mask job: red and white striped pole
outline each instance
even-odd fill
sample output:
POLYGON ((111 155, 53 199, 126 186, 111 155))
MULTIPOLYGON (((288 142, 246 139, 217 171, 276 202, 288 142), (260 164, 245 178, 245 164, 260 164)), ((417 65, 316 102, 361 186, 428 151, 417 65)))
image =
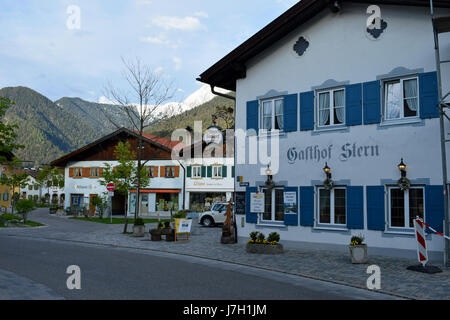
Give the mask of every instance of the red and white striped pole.
POLYGON ((425 233, 424 228, 424 224, 418 216, 414 221, 415 229, 415 235, 418 246, 418 259, 420 263, 422 263, 423 267, 425 267, 425 265, 428 261, 427 251, 426 246, 425 233))

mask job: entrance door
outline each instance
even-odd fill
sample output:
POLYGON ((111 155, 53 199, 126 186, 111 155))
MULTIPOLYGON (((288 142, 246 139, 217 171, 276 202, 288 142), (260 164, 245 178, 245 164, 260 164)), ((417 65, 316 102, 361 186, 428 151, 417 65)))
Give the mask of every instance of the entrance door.
POLYGON ((93 204, 93 199, 99 196, 96 194, 90 194, 90 202, 89 200, 90 207, 90 211, 91 215, 94 215, 95 214, 95 210, 96 208, 93 204))
POLYGON ((140 213, 144 214, 148 214, 149 199, 148 194, 140 194, 141 200, 140 205, 140 213))

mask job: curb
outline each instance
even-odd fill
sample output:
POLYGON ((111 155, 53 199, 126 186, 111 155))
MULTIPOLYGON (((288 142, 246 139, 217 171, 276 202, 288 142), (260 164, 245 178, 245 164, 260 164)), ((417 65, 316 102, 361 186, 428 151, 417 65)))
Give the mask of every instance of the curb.
MULTIPOLYGON (((76 243, 96 245, 105 247, 120 248, 128 249, 149 251, 167 253, 172 254, 192 257, 228 263, 264 270, 302 277, 314 280, 317 280, 359 289, 363 289, 370 292, 375 292, 388 295, 399 298, 411 300, 419 300, 415 297, 406 296, 395 293, 389 291, 379 290, 370 290, 365 287, 347 283, 335 280, 326 279, 306 274, 294 273, 286 271, 273 268, 258 266, 253 265, 244 263, 221 259, 192 254, 176 252, 158 249, 148 248, 143 248, 111 244, 78 240, 62 239, 57 238, 39 237, 33 237, 33 239, 38 239, 51 240, 76 243)), ((22 235, 7 235, 13 237, 19 237, 22 235)))

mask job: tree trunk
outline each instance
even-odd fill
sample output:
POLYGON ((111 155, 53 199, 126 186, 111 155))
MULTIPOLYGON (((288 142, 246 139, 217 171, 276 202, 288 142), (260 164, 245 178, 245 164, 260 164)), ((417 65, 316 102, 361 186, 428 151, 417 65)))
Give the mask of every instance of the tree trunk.
POLYGON ((128 198, 127 196, 124 204, 124 208, 125 220, 123 233, 126 234, 127 232, 128 223, 127 206, 127 202, 128 198))
POLYGON ((136 195, 137 197, 135 209, 135 221, 136 223, 136 219, 139 217, 140 201, 140 195, 141 167, 142 147, 142 142, 143 124, 144 126, 142 116, 141 118, 140 125, 138 149, 138 155, 137 176, 137 182, 136 195))

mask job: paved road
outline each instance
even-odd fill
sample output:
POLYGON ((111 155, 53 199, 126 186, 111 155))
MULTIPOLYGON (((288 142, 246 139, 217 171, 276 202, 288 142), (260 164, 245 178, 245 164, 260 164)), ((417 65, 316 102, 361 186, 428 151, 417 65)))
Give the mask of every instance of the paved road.
POLYGON ((0 299, 55 299, 59 298, 74 299, 165 299, 170 300, 189 299, 196 300, 211 299, 226 300, 253 299, 388 299, 393 297, 368 291, 290 275, 210 260, 164 253, 104 246, 71 243, 67 241, 36 239, 0 234, 0 277, 5 274, 12 278, 17 277, 18 281, 8 288, 8 283, 1 283, 0 288, 0 299), (78 265, 81 269, 81 290, 68 290, 66 286, 67 275, 66 268, 70 265, 78 265), (28 282, 28 294, 20 298, 14 287, 28 282))

